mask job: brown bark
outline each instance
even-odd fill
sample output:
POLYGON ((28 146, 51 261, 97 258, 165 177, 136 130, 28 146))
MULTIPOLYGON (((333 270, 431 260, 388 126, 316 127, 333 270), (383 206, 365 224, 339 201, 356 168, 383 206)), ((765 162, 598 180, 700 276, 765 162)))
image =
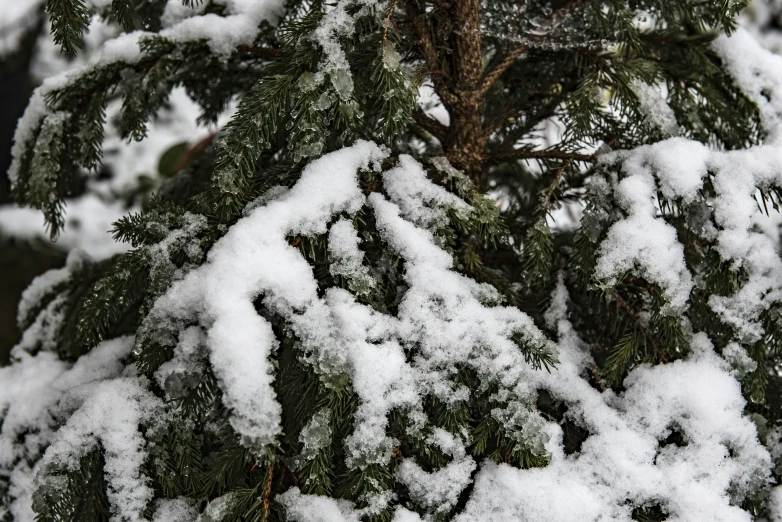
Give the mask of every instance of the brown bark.
POLYGON ((454 26, 452 47, 453 51, 452 89, 453 100, 443 101, 451 116, 451 123, 448 135, 444 144, 447 157, 455 167, 465 172, 479 187, 483 187, 486 177, 483 167, 483 162, 486 150, 487 139, 483 130, 483 118, 485 103, 482 91, 482 57, 480 23, 480 0, 457 0, 451 7, 454 26))
POLYGON ((490 88, 502 74, 526 50, 522 45, 512 49, 484 73, 480 17, 480 0, 454 0, 450 2, 438 1, 438 8, 451 19, 452 30, 447 40, 438 41, 424 14, 419 11, 415 3, 409 0, 404 3, 406 12, 418 37, 418 44, 436 92, 451 116, 450 126, 445 128, 421 114, 416 114, 416 120, 422 128, 434 135, 442 142, 446 156, 455 167, 466 173, 479 188, 485 189, 487 179, 485 167, 489 134, 486 130, 484 121, 485 97, 490 88))

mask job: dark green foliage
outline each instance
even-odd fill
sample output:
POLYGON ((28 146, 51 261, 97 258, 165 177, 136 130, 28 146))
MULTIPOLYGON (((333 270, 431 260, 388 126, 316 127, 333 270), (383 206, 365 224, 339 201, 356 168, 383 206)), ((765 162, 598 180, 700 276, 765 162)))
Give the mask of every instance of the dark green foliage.
POLYGON ((103 472, 104 460, 101 449, 97 448, 80 459, 80 468, 75 471, 59 470, 59 475, 66 483, 65 488, 55 488, 45 485, 37 490, 33 499, 33 505, 37 515, 36 520, 40 522, 56 522, 66 520, 76 520, 88 522, 105 522, 109 520, 110 514, 109 504, 105 493, 106 485, 103 472))
POLYGON ((78 48, 82 47, 81 40, 83 34, 89 24, 89 12, 84 2, 80 0, 47 0, 46 11, 52 19, 52 36, 55 43, 61 46, 63 53, 69 57, 75 56, 78 48))

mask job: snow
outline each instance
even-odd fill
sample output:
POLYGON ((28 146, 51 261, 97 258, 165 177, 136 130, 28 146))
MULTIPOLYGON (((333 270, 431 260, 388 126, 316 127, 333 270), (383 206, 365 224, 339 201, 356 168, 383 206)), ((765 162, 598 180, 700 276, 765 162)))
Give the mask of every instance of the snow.
POLYGON ((727 361, 731 368, 731 372, 737 380, 741 381, 746 375, 756 370, 757 366, 757 362, 748 355, 746 350, 737 343, 731 342, 722 351, 723 358, 727 361))
POLYGON ((234 52, 236 47, 240 45, 251 45, 257 34, 259 25, 263 21, 276 22, 277 18, 281 15, 284 4, 283 0, 227 0, 226 5, 227 16, 219 16, 211 13, 203 15, 186 18, 173 25, 162 30, 159 34, 174 41, 187 41, 206 40, 213 53, 227 56, 234 52))
POLYGON ((709 175, 716 194, 701 207, 713 217, 714 226, 706 220, 701 228, 692 231, 710 240, 716 239, 716 248, 722 259, 734 268, 744 267, 750 278, 736 294, 729 296, 711 295, 709 304, 722 320, 736 329, 737 339, 746 344, 760 338, 763 326, 758 322, 761 313, 782 298, 782 261, 777 252, 777 240, 753 227, 760 213, 755 198, 757 189, 782 184, 782 145, 777 134, 782 113, 782 83, 774 83, 778 71, 782 70, 782 57, 773 55, 758 45, 746 32, 739 30, 732 38, 721 37, 714 44, 745 93, 758 104, 768 136, 767 143, 747 149, 731 151, 712 150, 697 142, 676 137, 651 145, 604 155, 601 160, 607 164, 620 164, 625 177, 613 184, 616 199, 627 215, 612 225, 600 249, 601 255, 596 270, 597 276, 611 284, 619 274, 632 269, 663 289, 671 311, 684 309, 693 285, 693 278, 684 263, 683 246, 677 238, 675 229, 661 218, 657 198, 658 191, 668 200, 691 204, 700 199, 705 178, 709 175))
POLYGON ((772 488, 769 501, 769 505, 770 517, 768 522, 782 522, 782 486, 777 486, 772 488))
MULTIPOLYGON (((325 378, 348 374, 361 401, 355 415, 355 429, 345 442, 347 464, 353 468, 387 462, 396 443, 386 435, 387 414, 398 407, 419 419, 424 395, 432 394, 449 405, 467 400, 471 392, 450 381, 456 364, 472 368, 484 384, 498 385, 493 414, 511 434, 537 452, 550 452, 553 461, 547 469, 521 470, 481 463, 475 489, 461 520, 509 519, 532 520, 596 520, 599 515, 627 521, 633 506, 659 501, 675 520, 746 520, 746 514, 730 503, 766 481, 771 458, 758 442, 754 425, 742 416, 744 400, 729 365, 716 355, 703 334, 694 335, 689 359, 658 367, 643 366, 631 372, 623 395, 595 391, 581 375, 589 360, 566 318, 566 292, 560 284, 547 320, 560 332, 560 366, 552 373, 533 370, 509 337, 521 332, 534 346, 548 343, 526 315, 513 308, 496 306, 497 292, 452 271, 453 258, 440 248, 430 229, 436 229, 444 212, 456 200, 427 180, 422 167, 405 155, 382 178, 388 198, 375 192, 365 199, 357 185, 354 172, 384 158, 387 153, 371 143, 362 142, 310 163, 298 184, 248 212, 211 251, 206 265, 190 273, 157 302, 147 323, 176 333, 184 322, 196 320, 206 332, 209 355, 233 413, 232 423, 248 444, 267 442, 278 432, 278 408, 272 389, 257 375, 268 375, 267 355, 275 344, 269 327, 250 305, 259 293, 266 307, 285 318, 301 343, 304 358, 325 378), (404 260, 407 288, 396 317, 385 316, 358 302, 345 290, 330 287, 320 298, 310 265, 284 238, 301 234, 321 234, 334 214, 356 212, 365 202, 374 214, 377 227, 389 247, 404 260), (541 418, 530 405, 541 387, 570 406, 569 416, 592 433, 576 456, 564 456, 561 428, 541 418), (658 446, 674 426, 683 431, 688 444, 682 448, 658 446), (415 342, 417 353, 408 363, 403 349, 415 342), (255 379, 244 376, 251 367, 255 379)), ((692 284, 674 230, 659 217, 654 199, 659 175, 672 195, 692 198, 705 169, 683 167, 684 179, 674 178, 655 150, 690 150, 679 138, 670 143, 616 156, 628 175, 614 187, 633 227, 625 241, 639 243, 634 260, 670 294, 672 306, 684 307, 692 284), (650 253, 661 241, 672 254, 661 262, 650 253)), ((465 441, 440 433, 452 462, 428 474, 410 459, 401 463, 397 477, 424 510, 447 511, 466 487, 477 464, 465 454, 465 441)), ((349 520, 359 515, 343 503, 290 491, 280 498, 295 520, 349 520)), ((358 238, 349 220, 341 219, 332 228, 333 250, 352 255, 354 270, 359 266, 358 238)), ((308 457, 321 446, 324 421, 318 412, 303 436, 308 457)), ((692 148, 715 166, 730 153, 708 153, 692 148)), ((611 260, 612 235, 601 259, 611 260)), ((420 419, 407 428, 421 429, 420 419)))
POLYGON ((39 124, 45 119, 49 112, 44 101, 46 95, 75 82, 94 67, 120 62, 133 66, 142 56, 139 46, 140 38, 156 34, 181 43, 204 39, 214 54, 227 56, 240 45, 252 45, 262 21, 276 22, 281 13, 284 4, 282 0, 251 1, 247 0, 228 0, 226 7, 228 15, 223 17, 213 14, 185 18, 157 33, 148 33, 141 31, 135 31, 121 34, 112 39, 106 40, 96 58, 83 65, 68 69, 54 76, 46 78, 35 91, 26 110, 17 127, 12 152, 13 161, 9 171, 9 177, 14 185, 19 174, 19 161, 24 150, 39 124))
POLYGON ((154 493, 150 485, 150 479, 143 475, 142 469, 146 456, 146 441, 139 431, 139 426, 143 424, 149 426, 162 409, 162 402, 149 392, 142 378, 135 377, 123 377, 74 388, 62 398, 65 409, 75 409, 64 426, 60 427, 40 461, 40 467, 43 474, 38 476, 37 485, 57 489, 61 482, 49 473, 54 470, 76 471, 79 465, 79 459, 100 445, 103 450, 105 461, 104 471, 108 487, 107 494, 112 513, 111 522, 140 522, 145 520, 144 512, 154 493))
POLYGON ((648 122, 655 127, 665 135, 670 136, 674 136, 680 134, 680 128, 676 120, 674 112, 668 104, 660 87, 650 85, 640 80, 633 80, 630 85, 637 97, 641 113, 646 117, 648 122))
MULTIPOLYGON (((87 192, 81 196, 65 200, 65 227, 53 245, 65 251, 76 249, 82 250, 95 260, 105 259, 128 250, 129 245, 115 242, 109 232, 113 227, 113 223, 130 212, 140 210, 136 204, 128 205, 126 201, 133 201, 143 178, 154 186, 159 185, 158 162, 165 151, 177 144, 185 142, 196 143, 211 133, 213 129, 196 123, 201 110, 187 95, 183 87, 172 89, 167 105, 147 124, 147 136, 144 140, 128 142, 122 138, 113 120, 120 110, 123 103, 118 99, 110 101, 107 108, 107 121, 103 149, 103 163, 112 174, 108 179, 89 176, 87 180, 87 192)), ((30 208, 21 208, 14 205, 0 205, 0 235, 29 240, 49 241, 40 212, 30 208)), ((40 43, 34 67, 38 74, 65 74, 75 66, 59 56, 59 49, 46 37, 47 46, 40 43)), ((113 36, 112 27, 94 18, 87 35, 88 48, 95 54, 105 40, 113 36)), ((219 119, 218 126, 225 123, 233 110, 232 106, 219 119)), ((75 60, 83 65, 88 62, 80 53, 75 60)))
POLYGON ((750 0, 746 8, 742 10, 738 18, 740 26, 752 34, 753 37, 765 48, 777 54, 782 53, 782 36, 775 26, 776 21, 779 19, 782 5, 779 0, 750 0))
POLYGON ((623 167, 627 175, 616 186, 616 198, 620 206, 627 212, 628 216, 614 224, 609 230, 607 237, 600 247, 600 255, 595 271, 596 276, 611 285, 615 282, 617 277, 634 268, 646 279, 659 285, 663 290, 673 311, 685 308, 692 286, 692 277, 685 264, 683 246, 678 242, 676 230, 657 215, 655 200, 657 187, 653 175, 655 165, 648 163, 648 157, 656 158, 654 150, 662 150, 666 141, 646 148, 636 149, 629 153, 631 158, 624 161, 623 167))
MULTIPOLYGON (((770 457, 758 441, 754 424, 743 416, 744 401, 738 382, 733 379, 726 364, 715 354, 705 334, 695 334, 692 340, 693 352, 689 359, 666 365, 641 367, 631 372, 624 384, 627 390, 619 397, 609 390, 602 393, 591 387, 581 375, 590 358, 561 310, 558 323, 560 362, 557 372, 531 372, 524 378, 532 389, 545 389, 568 405, 568 417, 591 432, 578 453, 565 455, 562 446, 562 429, 555 423, 546 423, 552 437, 547 446, 552 455, 552 462, 545 468, 521 470, 502 464, 484 463, 475 480, 475 488, 464 512, 456 517, 456 521, 505 520, 591 521, 604 520, 629 521, 633 506, 658 503, 669 513, 669 521, 749 521, 751 516, 734 505, 728 490, 739 496, 767 481, 770 457), (669 434, 673 426, 684 432, 687 444, 681 447, 659 445, 669 434)), ((560 286, 557 296, 566 291, 560 286)))
POLYGON ((627 152, 612 153, 606 156, 605 162, 620 161, 626 176, 615 185, 616 199, 629 216, 613 224, 602 247, 596 271, 598 276, 609 281, 634 267, 645 277, 661 286, 673 310, 680 309, 685 305, 693 285, 692 276, 684 265, 683 246, 677 239, 675 229, 660 217, 656 199, 657 189, 669 199, 679 199, 685 203, 695 201, 708 171, 717 196, 708 202, 717 228, 693 231, 717 239, 716 249, 724 260, 747 269, 750 279, 734 296, 711 296, 709 304, 722 319, 737 330, 739 341, 750 342, 761 335, 762 327, 758 322, 760 313, 782 298, 782 264, 774 238, 753 228, 760 212, 755 197, 757 188, 782 184, 782 149, 775 145, 765 145, 743 150, 723 152, 709 150, 699 143, 674 138, 627 152))
POLYGON ((0 10, 3 14, 3 18, 0 21, 0 59, 3 59, 17 51, 25 35, 34 28, 39 17, 42 1, 34 1, 3 0, 0 3, 0 10))
POLYGON ((328 246, 332 261, 329 268, 332 275, 336 277, 344 277, 350 281, 351 290, 358 294, 367 292, 376 285, 374 278, 370 275, 368 267, 363 265, 364 254, 359 248, 360 239, 350 220, 341 219, 331 227, 329 233, 328 246))
POLYGON ((203 373, 202 357, 205 340, 203 333, 198 327, 191 327, 183 331, 179 341, 174 350, 172 359, 162 364, 155 374, 155 378, 160 387, 164 389, 169 397, 176 398, 182 395, 186 391, 184 384, 203 373))
MULTIPOLYGON (((24 351, 13 351, 14 364, 0 369, 0 438, 0 477, 10 477, 11 493, 14 499, 8 506, 0 506, 0 516, 6 510, 12 514, 16 522, 32 522, 35 518, 31 508, 32 494, 36 486, 34 478, 41 466, 40 461, 31 469, 27 463, 37 461, 51 442, 59 437, 58 420, 63 411, 60 401, 68 394, 86 386, 116 377, 123 369, 122 360, 130 353, 133 343, 132 338, 121 338, 102 343, 72 365, 59 360, 55 353, 43 351, 34 356, 24 351)), ((99 417, 91 422, 104 422, 108 417, 99 417)))
POLYGON ((205 327, 210 360, 224 393, 223 400, 232 411, 231 424, 247 444, 260 445, 269 443, 279 431, 280 408, 271 385, 271 368, 268 357, 276 342, 270 324, 256 314, 252 300, 262 292, 270 308, 290 313, 296 309, 301 310, 318 297, 311 269, 299 252, 285 241, 286 235, 326 233, 326 222, 333 213, 343 211, 356 212, 364 198, 355 182, 356 171, 380 160, 385 154, 374 144, 362 141, 350 148, 330 155, 308 165, 298 183, 281 197, 255 210, 235 224, 212 249, 205 264, 173 284, 170 290, 156 302, 142 329, 143 335, 156 335, 156 330, 165 330, 175 334, 186 321, 197 320, 205 327))
POLYGON ((450 115, 435 91, 431 79, 421 84, 417 101, 418 107, 427 115, 446 127, 450 126, 450 115))
POLYGON ((201 515, 195 520, 198 522, 222 522, 229 513, 235 499, 235 493, 231 492, 214 499, 209 502, 201 515))
POLYGON ((285 508, 287 519, 293 522, 361 522, 360 512, 352 508, 350 502, 343 500, 336 500, 322 496, 302 494, 299 489, 294 487, 282 494, 277 496, 276 500, 285 508))
MULTIPOLYGON (((754 424, 743 416, 744 401, 738 382, 730 375, 730 367, 718 357, 704 334, 694 334, 692 353, 688 359, 662 366, 643 366, 632 371, 625 382, 626 390, 622 395, 594 390, 582 375, 584 369, 591 361, 567 319, 567 293, 561 281, 555 291, 556 298, 549 317, 558 326, 560 365, 551 373, 524 368, 519 380, 530 390, 544 389, 568 405, 568 417, 591 432, 578 453, 565 456, 560 425, 546 421, 545 430, 552 436, 546 446, 553 458, 549 467, 523 470, 483 461, 475 480, 475 487, 464 511, 454 519, 458 521, 510 520, 529 521, 629 521, 634 506, 660 504, 673 521, 749 521, 751 516, 734 505, 744 495, 768 481, 770 456, 758 441, 754 424), (660 444, 674 427, 682 432, 686 442, 682 447, 660 444)), ((435 434, 443 451, 455 457, 451 463, 433 473, 426 473, 406 459, 399 467, 397 479, 408 486, 412 498, 424 508, 446 507, 467 486, 474 463, 464 456, 463 441, 442 430, 435 434)), ((323 497, 303 495, 295 488, 278 497, 293 521, 357 521, 360 512, 344 502, 323 497)), ((398 506, 394 521, 420 521, 420 516, 398 506)), ((772 506, 780 494, 773 490, 772 506)))
MULTIPOLYGON (((197 143, 215 130, 196 122, 202 110, 187 96, 184 87, 176 87, 170 93, 167 103, 147 125, 147 136, 144 140, 128 142, 120 136, 115 120, 121 109, 121 98, 108 101, 103 150, 103 163, 112 176, 106 178, 88 174, 86 194, 65 200, 65 227, 53 245, 63 250, 81 249, 95 260, 101 260, 126 251, 130 246, 114 241, 109 231, 115 221, 130 212, 139 210, 136 195, 142 183, 155 187, 159 186, 158 161, 165 151, 179 143, 197 143)), ((33 76, 43 81, 47 90, 66 81, 75 80, 94 63, 105 63, 105 45, 119 35, 117 26, 94 15, 85 34, 85 48, 72 60, 65 59, 46 31, 39 38, 31 67, 33 76)), ((41 214, 36 210, 3 204, 0 208, 0 235, 29 240, 49 241, 41 214)), ((14 145, 14 158, 22 152, 20 139, 26 140, 30 137, 36 123, 35 114, 43 114, 47 110, 40 96, 34 96, 30 103, 30 120, 21 119, 14 145)), ((179 2, 169 2, 166 7, 169 12, 174 4, 185 11, 178 18, 173 14, 167 17, 168 26, 176 25, 177 21, 199 12, 203 7, 192 9, 185 7, 179 2)), ((230 106, 219 119, 217 126, 224 126, 234 109, 230 106)), ((17 174, 13 164, 9 176, 13 182, 17 174)))
POLYGON ((156 508, 151 522, 191 522, 198 518, 198 512, 191 500, 181 497, 174 499, 162 499, 156 502, 156 508))
POLYGON ((29 319, 32 312, 45 295, 51 293, 55 287, 69 280, 73 271, 78 269, 84 264, 84 255, 79 251, 73 251, 67 258, 65 267, 58 269, 52 269, 36 277, 24 291, 18 305, 17 322, 20 326, 29 319))
POLYGON ((457 504, 460 494, 472 480, 471 474, 476 469, 476 464, 472 458, 465 455, 463 442, 455 440, 454 436, 442 429, 435 429, 431 440, 447 454, 454 458, 446 466, 429 474, 410 458, 402 461, 397 470, 396 479, 408 488, 411 498, 419 505, 436 513, 447 513, 457 504))
POLYGON ((777 143, 782 139, 782 96, 780 89, 782 78, 782 72, 779 68, 779 64, 782 58, 767 51, 745 30, 740 28, 730 37, 722 35, 713 43, 713 48, 725 63, 726 68, 747 97, 758 105, 763 125, 769 136, 769 141, 777 143))
POLYGON ((341 44, 340 39, 352 35, 355 31, 355 20, 369 13, 381 3, 377 0, 339 0, 333 8, 328 10, 313 33, 312 39, 323 49, 324 55, 315 77, 316 84, 321 84, 328 75, 332 87, 342 101, 346 102, 351 99, 354 87, 347 56, 341 44), (354 15, 349 14, 347 9, 348 5, 356 5, 361 7, 354 15))
MULTIPOLYGON (((93 260, 101 260, 126 251, 130 246, 115 242, 110 233, 114 222, 127 214, 128 210, 123 203, 115 201, 105 201, 92 192, 81 197, 66 201, 66 221, 65 228, 53 245, 66 251, 77 249, 84 252, 93 260)), ((0 208, 0 235, 28 240, 49 241, 49 237, 45 230, 43 217, 38 210, 3 204, 0 208)))
MULTIPOLYGON (((474 368, 486 383, 494 382, 505 392, 498 402, 532 418, 529 389, 519 394, 518 379, 527 363, 510 336, 522 334, 534 345, 546 346, 546 340, 527 316, 512 308, 493 306, 500 298, 495 290, 452 271, 453 260, 422 225, 430 223, 430 214, 415 209, 453 204, 452 200, 426 179, 423 168, 407 156, 382 177, 392 201, 373 193, 368 200, 383 238, 407 262, 405 277, 410 287, 399 306, 399 317, 386 316, 356 302, 349 292, 331 287, 321 299, 311 269, 297 249, 288 244, 286 237, 324 233, 332 216, 341 212, 355 213, 366 201, 357 184, 356 171, 385 159, 387 152, 368 142, 360 142, 310 163, 295 187, 253 210, 233 226, 209 253, 207 264, 189 273, 156 302, 141 331, 159 341, 169 336, 172 344, 185 323, 197 321, 206 333, 206 345, 227 406, 232 410, 231 423, 251 448, 270 442, 279 430, 279 406, 275 400, 267 357, 276 343, 269 324, 257 314, 251 302, 260 294, 266 307, 285 318, 302 345, 303 356, 326 380, 347 373, 361 402, 356 412, 354 431, 345 442, 348 466, 359 468, 387 461, 396 442, 386 435, 387 415, 396 406, 412 412, 411 418, 421 418, 423 395, 432 393, 446 404, 466 400, 471 392, 451 382, 458 364, 474 368), (420 354, 409 363, 402 348, 416 344, 420 354), (398 179, 409 179, 412 191, 398 190, 398 179), (419 225, 408 221, 397 201, 419 225)), ((431 507, 454 503, 475 465, 460 448, 449 449, 455 462, 438 476, 447 480, 431 507)), ((534 423, 508 425, 521 440, 542 441, 534 423)), ((357 244, 349 221, 337 221, 337 235, 348 235, 351 252, 357 244)), ((309 456, 321 443, 312 429, 304 435, 309 456)), ((406 476, 411 484, 425 479, 410 462, 406 476)), ((324 424, 316 417, 309 426, 324 424)))
POLYGON ((383 174, 384 187, 392 200, 398 204, 403 216, 417 225, 433 232, 447 225, 448 221, 447 209, 451 209, 466 215, 472 210, 463 200, 443 188, 428 181, 424 169, 410 156, 404 155, 399 158, 399 165, 383 174))

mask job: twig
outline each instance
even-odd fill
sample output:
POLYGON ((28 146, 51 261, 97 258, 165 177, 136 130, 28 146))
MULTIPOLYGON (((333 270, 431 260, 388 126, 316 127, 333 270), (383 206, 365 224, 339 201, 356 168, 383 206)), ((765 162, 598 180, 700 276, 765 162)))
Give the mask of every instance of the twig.
POLYGON ((392 5, 386 18, 383 36, 383 42, 387 41, 387 37, 388 29, 391 23, 391 18, 398 4, 399 0, 394 0, 392 5))
POLYGON ((454 101, 454 95, 443 80, 449 80, 449 74, 440 68, 439 57, 426 24, 415 6, 410 2, 405 2, 405 9, 418 35, 421 46, 421 51, 427 66, 428 72, 435 84, 435 89, 444 104, 448 105, 454 101))
POLYGON ((481 95, 485 95, 498 78, 504 73, 527 48, 526 44, 520 44, 510 51, 498 62, 484 74, 479 86, 479 91, 481 95))
POLYGON ((444 140, 448 129, 438 121, 436 119, 432 118, 419 109, 416 109, 413 113, 413 118, 417 124, 436 138, 442 143, 444 140))
POLYGON ((271 496, 271 489, 273 477, 273 472, 274 468, 273 463, 268 463, 268 469, 266 479, 263 492, 262 511, 263 519, 264 521, 268 520, 268 515, 271 496))
POLYGON ((583 154, 557 150, 553 150, 533 151, 525 149, 515 149, 515 150, 504 152, 497 152, 489 155, 487 160, 499 163, 513 160, 544 159, 588 162, 593 163, 597 161, 596 156, 591 154, 583 154))

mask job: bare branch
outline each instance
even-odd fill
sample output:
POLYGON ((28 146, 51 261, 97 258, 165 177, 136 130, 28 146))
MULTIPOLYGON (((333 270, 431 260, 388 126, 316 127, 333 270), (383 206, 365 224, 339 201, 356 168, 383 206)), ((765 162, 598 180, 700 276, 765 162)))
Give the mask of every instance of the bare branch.
POLYGON ((597 159, 595 155, 570 152, 558 150, 541 150, 515 149, 515 150, 504 152, 498 152, 488 155, 487 162, 492 163, 501 163, 516 160, 536 159, 543 160, 557 160, 586 162, 595 163, 597 159))
POLYGON ((419 109, 416 109, 413 114, 414 119, 417 124, 436 138, 442 143, 444 141, 448 131, 448 128, 435 119, 427 115, 419 109))
POLYGON ((524 53, 527 48, 526 44, 519 44, 511 50, 491 68, 484 74, 479 86, 479 91, 481 95, 485 95, 491 87, 504 72, 524 53))
POLYGON ((427 71, 431 77, 435 85, 435 90, 443 102, 447 104, 452 103, 454 99, 453 93, 449 90, 447 81, 450 80, 448 73, 441 68, 439 56, 426 23, 414 4, 410 2, 405 2, 405 10, 413 25, 419 40, 422 54, 427 66, 427 71))

